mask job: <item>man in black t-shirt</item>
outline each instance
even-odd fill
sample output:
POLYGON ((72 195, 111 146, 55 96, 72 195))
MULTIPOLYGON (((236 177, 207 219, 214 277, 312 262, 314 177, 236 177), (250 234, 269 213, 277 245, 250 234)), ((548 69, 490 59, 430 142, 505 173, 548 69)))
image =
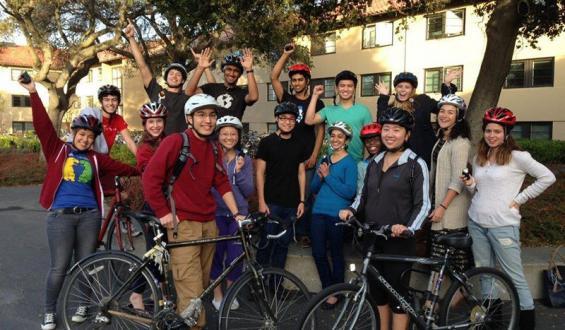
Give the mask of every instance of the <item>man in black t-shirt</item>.
POLYGON ((219 117, 227 115, 234 116, 241 120, 244 114, 246 107, 254 104, 258 99, 259 93, 253 70, 253 55, 250 49, 245 49, 242 54, 239 52, 225 56, 221 67, 224 74, 224 83, 208 83, 198 87, 198 83, 202 75, 210 66, 212 62, 210 59, 210 49, 208 48, 201 52, 198 60, 198 64, 187 86, 186 92, 189 96, 198 93, 204 93, 215 97, 218 102, 225 110, 219 112, 219 117), (246 90, 238 86, 237 83, 244 70, 247 76, 248 84, 248 89, 246 90))
MULTIPOLYGON (((275 107, 275 118, 278 130, 264 138, 260 141, 256 157, 256 179, 259 211, 268 213, 290 222, 294 218, 300 218, 304 212, 305 182, 305 169, 304 162, 308 156, 294 134, 298 110, 295 104, 288 102, 283 102, 275 107)), ((288 226, 286 234, 279 239, 270 241, 266 239, 266 234, 276 234, 281 231, 280 225, 268 224, 263 234, 261 245, 266 244, 267 248, 257 251, 256 260, 264 266, 271 266, 284 269, 289 245, 293 235, 292 226, 288 226)))
MULTIPOLYGON (((297 120, 297 124, 293 134, 298 137, 299 144, 303 146, 304 150, 308 157, 305 163, 306 177, 306 196, 307 210, 305 215, 300 224, 296 226, 296 233, 299 237, 303 247, 309 247, 310 225, 310 208, 309 183, 315 171, 316 161, 322 145, 324 137, 324 125, 320 124, 314 126, 306 124, 304 120, 305 114, 311 99, 309 88, 311 77, 311 69, 305 64, 297 64, 291 65, 288 69, 288 73, 293 94, 287 93, 279 79, 282 71, 285 65, 295 49, 294 43, 290 43, 285 46, 281 56, 273 68, 271 75, 271 83, 278 102, 290 102, 296 104, 299 112, 297 120)), ((316 113, 324 107, 324 103, 318 99, 316 106, 316 113)))

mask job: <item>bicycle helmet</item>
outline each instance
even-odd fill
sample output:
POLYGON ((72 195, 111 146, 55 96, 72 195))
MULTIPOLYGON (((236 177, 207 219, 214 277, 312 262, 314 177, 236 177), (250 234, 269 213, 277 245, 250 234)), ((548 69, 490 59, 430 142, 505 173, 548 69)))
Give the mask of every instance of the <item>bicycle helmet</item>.
POLYGON ((291 65, 288 69, 288 75, 291 79, 293 75, 299 73, 297 74, 302 74, 303 76, 309 80, 311 79, 311 70, 309 66, 305 64, 299 63, 301 64, 297 64, 291 65))
POLYGON ((286 114, 292 114, 296 116, 298 119, 299 113, 298 107, 294 103, 288 102, 282 102, 275 107, 274 112, 275 117, 278 117, 279 115, 286 114))
POLYGON ((461 121, 465 118, 466 112, 467 107, 465 102, 464 99, 454 94, 448 94, 444 96, 443 96, 438 103, 438 109, 442 107, 445 104, 454 105, 457 109, 457 121, 461 121))
POLYGON ((187 78, 187 71, 184 65, 180 63, 171 63, 165 68, 163 78, 165 82, 167 81, 167 77, 169 72, 173 69, 179 71, 181 74, 184 82, 187 78))
POLYGON ((500 107, 494 107, 486 110, 483 119, 483 129, 489 123, 496 123, 501 125, 507 128, 507 135, 511 129, 512 129, 516 122, 516 118, 512 111, 506 108, 500 107))
POLYGON ((346 123, 342 121, 337 121, 339 122, 336 122, 327 128, 327 131, 330 136, 331 134, 331 132, 335 129, 337 129, 341 131, 346 135, 347 139, 350 139, 352 135, 352 130, 350 126, 346 123))
POLYGON ((72 130, 79 129, 86 129, 90 130, 97 136, 101 134, 103 129, 102 124, 98 118, 92 115, 79 115, 72 120, 71 127, 72 130))
POLYGON ((158 102, 150 102, 152 103, 147 103, 142 106, 139 110, 141 119, 143 120, 151 118, 166 118, 167 116, 167 111, 166 107, 162 104, 158 102))
POLYGON ((213 109, 217 111, 223 108, 218 104, 215 98, 206 94, 200 93, 194 95, 187 100, 184 106, 185 115, 192 115, 195 111, 203 109, 213 109))
POLYGON ((219 130, 218 131, 223 127, 230 126, 235 128, 239 130, 243 130, 243 126, 240 120, 236 117, 227 115, 222 117, 217 120, 216 125, 216 130, 219 130))
POLYGON ((399 83, 403 82, 407 82, 411 84, 412 85, 414 89, 416 89, 418 85, 418 80, 416 76, 413 73, 409 72, 401 72, 395 76, 393 83, 394 87, 396 87, 399 83))
POLYGON ((369 123, 371 124, 367 124, 361 129, 360 133, 360 137, 361 139, 365 139, 377 136, 380 136, 382 131, 382 126, 378 123, 369 123))
POLYGON ((102 102, 103 97, 108 95, 112 95, 117 97, 119 103, 121 100, 121 93, 118 87, 117 87, 113 85, 108 84, 104 85, 99 88, 97 93, 99 101, 102 102))
POLYGON ((345 80, 352 80, 354 84, 355 88, 357 84, 357 78, 356 74, 348 70, 345 70, 338 73, 335 78, 335 83, 336 87, 338 85, 340 81, 345 80))
POLYGON ((414 116, 408 111, 398 108, 394 107, 390 107, 385 110, 379 117, 379 123, 384 126, 386 124, 396 124, 401 126, 405 128, 409 131, 413 129, 414 125, 414 116))
POLYGON ((224 61, 221 65, 222 72, 223 71, 225 66, 227 65, 231 65, 237 67, 242 74, 243 70, 243 67, 240 60, 241 54, 240 52, 234 52, 236 53, 229 54, 224 57, 224 61))

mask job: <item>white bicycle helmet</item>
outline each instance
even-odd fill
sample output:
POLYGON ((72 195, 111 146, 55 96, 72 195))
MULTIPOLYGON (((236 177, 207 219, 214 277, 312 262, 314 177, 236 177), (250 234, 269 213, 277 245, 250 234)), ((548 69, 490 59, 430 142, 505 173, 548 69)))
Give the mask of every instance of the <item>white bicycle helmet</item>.
POLYGON ((165 106, 161 103, 157 102, 152 102, 150 103, 144 104, 139 110, 141 119, 158 118, 166 118, 167 116, 167 110, 165 106))
POLYGON ((333 125, 329 126, 327 130, 328 134, 331 134, 332 130, 337 129, 341 130, 346 136, 348 139, 351 138, 352 134, 352 130, 350 126, 346 123, 342 121, 337 121, 339 122, 335 122, 333 125))
POLYGON ((466 112, 467 107, 465 102, 464 99, 454 94, 448 94, 444 96, 443 96, 438 103, 438 109, 445 104, 447 104, 455 106, 458 110, 457 118, 459 122, 465 118, 466 112))
POLYGON ((206 94, 200 93, 194 95, 188 99, 184 106, 185 115, 192 115, 195 111, 203 109, 213 109, 217 111, 223 108, 218 104, 215 98, 206 94))
POLYGON ((231 116, 224 116, 220 118, 219 118, 216 123, 216 130, 219 130, 218 131, 223 127, 229 126, 234 127, 239 130, 243 130, 243 126, 241 122, 237 117, 231 116))

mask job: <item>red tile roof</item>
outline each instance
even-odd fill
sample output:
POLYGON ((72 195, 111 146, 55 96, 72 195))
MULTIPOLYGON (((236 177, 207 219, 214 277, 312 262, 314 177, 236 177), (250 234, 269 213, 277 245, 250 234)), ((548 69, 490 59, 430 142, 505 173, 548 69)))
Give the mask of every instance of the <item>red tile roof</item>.
MULTIPOLYGON (((9 45, 0 45, 0 66, 10 66, 31 68, 33 65, 33 61, 32 48, 27 46, 9 45)), ((61 51, 55 51, 54 58, 54 65, 53 69, 61 69, 63 65, 65 59, 61 51)), ((35 50, 41 59, 43 55, 41 50, 35 50)))

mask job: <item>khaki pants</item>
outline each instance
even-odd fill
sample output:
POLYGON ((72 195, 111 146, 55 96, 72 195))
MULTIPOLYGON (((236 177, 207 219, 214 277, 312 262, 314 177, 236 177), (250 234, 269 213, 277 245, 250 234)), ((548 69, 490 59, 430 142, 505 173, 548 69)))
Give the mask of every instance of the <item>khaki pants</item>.
MULTIPOLYGON (((171 249, 171 263, 173 276, 177 293, 177 313, 182 312, 189 304, 191 299, 200 295, 209 283, 211 267, 215 250, 215 244, 208 244, 171 249)), ((173 230, 169 229, 167 231, 169 242, 193 240, 204 238, 213 238, 217 236, 217 229, 215 221, 201 222, 186 220, 178 223, 178 233, 176 241, 173 237, 173 230)), ((197 325, 194 329, 199 329, 205 326, 206 322, 206 317, 204 308, 203 307, 197 325)))

